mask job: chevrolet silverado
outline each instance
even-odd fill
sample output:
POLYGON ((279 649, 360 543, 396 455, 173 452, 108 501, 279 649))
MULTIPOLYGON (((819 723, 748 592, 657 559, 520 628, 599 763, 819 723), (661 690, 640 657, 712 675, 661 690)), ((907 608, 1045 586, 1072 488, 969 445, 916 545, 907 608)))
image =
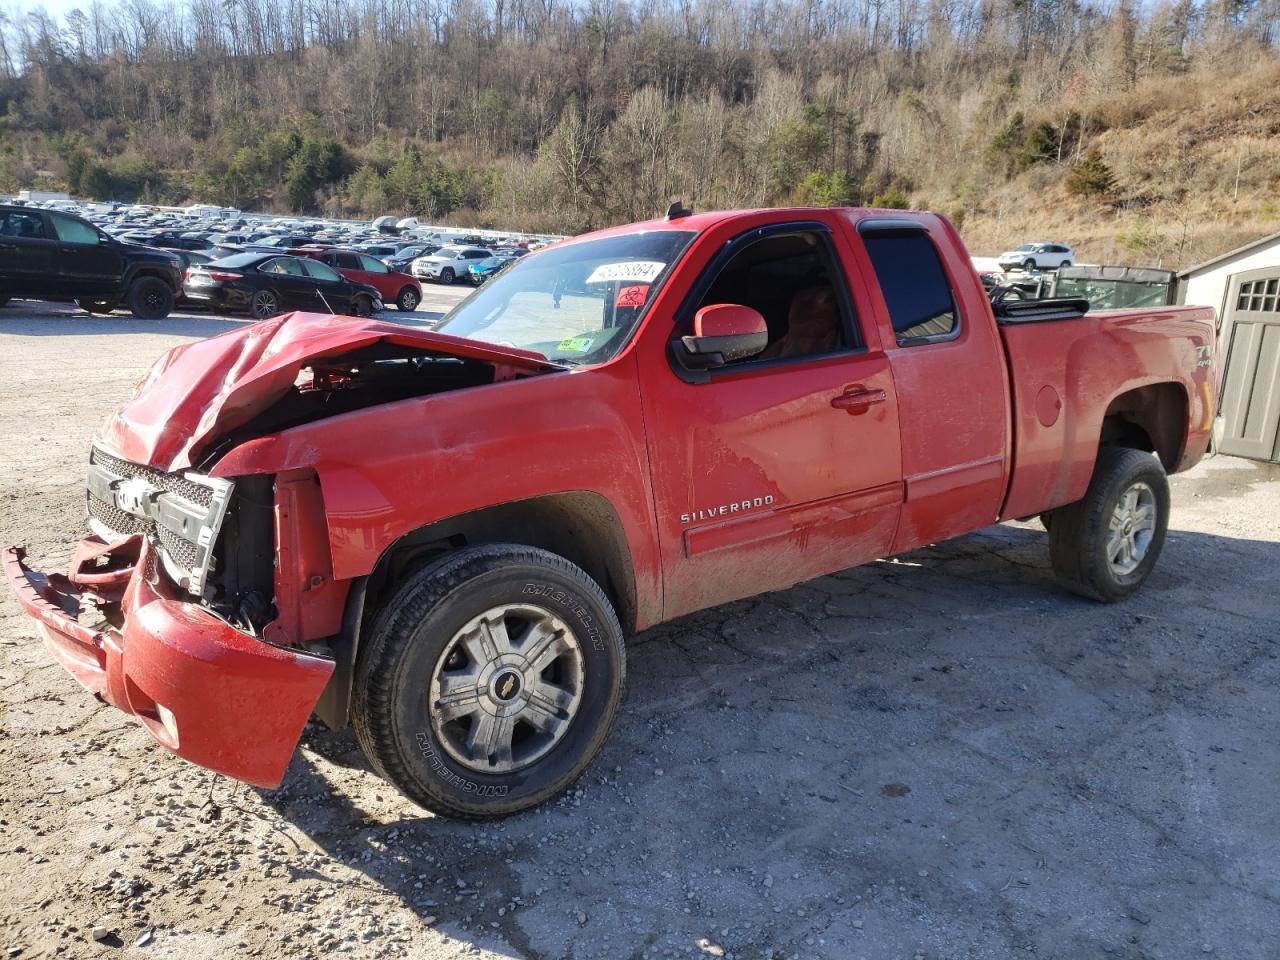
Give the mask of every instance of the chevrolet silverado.
POLYGON ((278 785, 311 714, 336 728, 350 722, 374 769, 423 806, 452 817, 487 818, 526 809, 565 790, 601 750, 624 694, 624 636, 662 621, 1015 519, 1043 518, 1052 567, 1068 589, 1098 601, 1122 601, 1146 580, 1163 545, 1171 505, 1166 475, 1193 466, 1207 450, 1218 373, 1212 310, 1178 307, 1095 313, 1077 301, 991 303, 952 224, 935 214, 857 209, 783 209, 694 214, 675 208, 665 219, 586 234, 532 254, 472 293, 431 333, 380 322, 297 312, 170 350, 104 425, 90 452, 86 498, 90 530, 66 574, 36 572, 16 547, 3 557, 7 577, 56 659, 90 692, 136 717, 154 739, 182 757, 257 785, 278 785))

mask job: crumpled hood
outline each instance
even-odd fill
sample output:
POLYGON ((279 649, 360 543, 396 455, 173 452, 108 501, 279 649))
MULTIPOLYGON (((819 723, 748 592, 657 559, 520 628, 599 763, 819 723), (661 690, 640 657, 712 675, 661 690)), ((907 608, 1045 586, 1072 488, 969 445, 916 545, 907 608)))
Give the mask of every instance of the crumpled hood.
POLYGON ((130 399, 108 418, 100 434, 103 443, 121 457, 166 471, 190 469, 206 446, 265 410, 289 391, 303 366, 320 359, 337 357, 379 342, 424 350, 432 354, 484 361, 533 373, 560 369, 540 354, 378 321, 324 314, 293 313, 171 349, 154 363, 130 399))

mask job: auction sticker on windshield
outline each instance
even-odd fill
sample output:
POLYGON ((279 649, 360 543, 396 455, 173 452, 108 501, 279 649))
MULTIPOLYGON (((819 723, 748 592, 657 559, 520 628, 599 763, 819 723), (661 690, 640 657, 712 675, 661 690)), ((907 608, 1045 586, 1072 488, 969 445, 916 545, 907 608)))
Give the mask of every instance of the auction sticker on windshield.
POLYGON ((665 263, 657 261, 627 261, 603 264, 597 267, 586 279, 586 283, 601 283, 617 281, 648 283, 655 279, 665 267, 665 263))

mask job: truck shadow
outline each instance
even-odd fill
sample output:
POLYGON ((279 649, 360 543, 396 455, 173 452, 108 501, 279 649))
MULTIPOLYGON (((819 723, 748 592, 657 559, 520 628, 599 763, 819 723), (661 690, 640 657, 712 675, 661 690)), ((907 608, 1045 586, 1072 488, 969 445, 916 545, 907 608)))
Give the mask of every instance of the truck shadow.
MULTIPOLYGON (((1173 905, 1153 922, 1144 864, 1151 856, 1191 894, 1217 886, 1217 871, 1230 862, 1234 876, 1267 876, 1265 856, 1223 839, 1265 829, 1265 792, 1275 770, 1261 763, 1232 784, 1241 800, 1203 799, 1209 785, 1198 758, 1220 734, 1183 719, 1214 713, 1246 754, 1280 739, 1276 636, 1280 599, 1267 586, 1280 559, 1278 544, 1172 530, 1161 563, 1143 591, 1122 606, 1099 605, 1062 592, 1049 571, 1042 528, 1008 525, 661 625, 630 642, 628 702, 602 755, 572 792, 536 810, 487 825, 454 822, 424 814, 369 771, 351 734, 311 728, 283 786, 260 795, 331 858, 361 875, 360 889, 396 902, 459 941, 513 956, 629 956, 697 952, 759 958, 778 950, 845 957, 853 941, 868 955, 949 955, 956 942, 979 943, 998 954, 1095 955, 1106 944, 1163 930, 1164 943, 1179 942, 1183 910, 1173 905), (1184 816, 1176 798, 1191 779, 1200 796, 1197 817, 1184 816), (1075 916, 1107 918, 1081 928, 1075 916)), ((1280 922, 1280 908, 1258 902, 1257 924, 1280 922)))

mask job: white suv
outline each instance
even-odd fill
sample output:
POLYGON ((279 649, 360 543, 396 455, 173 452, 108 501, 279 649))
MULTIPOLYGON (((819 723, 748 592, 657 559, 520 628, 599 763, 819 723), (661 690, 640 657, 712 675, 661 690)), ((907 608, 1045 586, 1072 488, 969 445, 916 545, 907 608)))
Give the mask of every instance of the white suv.
POLYGON ((488 248, 469 246, 445 246, 429 256, 421 257, 413 261, 410 268, 413 276, 421 280, 432 280, 446 285, 451 284, 459 277, 468 278, 470 265, 494 255, 488 248))
POLYGON ((1059 267, 1072 265, 1074 255, 1071 248, 1064 244, 1039 242, 1024 244, 1012 250, 1002 253, 998 258, 999 265, 1003 270, 1018 269, 1028 271, 1057 269, 1059 267))

